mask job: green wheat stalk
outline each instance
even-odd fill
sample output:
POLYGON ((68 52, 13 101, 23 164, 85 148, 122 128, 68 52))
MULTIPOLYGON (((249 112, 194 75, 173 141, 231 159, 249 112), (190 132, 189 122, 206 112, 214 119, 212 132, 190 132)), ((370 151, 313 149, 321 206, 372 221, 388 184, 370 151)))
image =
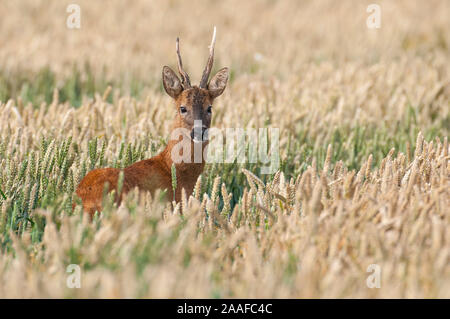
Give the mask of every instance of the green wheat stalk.
POLYGON ((177 187, 177 183, 176 172, 175 164, 173 163, 171 167, 172 186, 173 192, 173 201, 175 201, 175 191, 177 187))

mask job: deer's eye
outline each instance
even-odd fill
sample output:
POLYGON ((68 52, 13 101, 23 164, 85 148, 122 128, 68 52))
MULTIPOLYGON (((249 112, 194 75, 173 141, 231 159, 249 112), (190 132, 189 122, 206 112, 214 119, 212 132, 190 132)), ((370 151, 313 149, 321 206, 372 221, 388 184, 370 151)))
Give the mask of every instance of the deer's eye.
POLYGON ((185 114, 187 111, 186 107, 182 106, 181 105, 180 110, 181 114, 185 114))
POLYGON ((207 108, 207 111, 210 115, 212 112, 212 106, 210 106, 207 108))

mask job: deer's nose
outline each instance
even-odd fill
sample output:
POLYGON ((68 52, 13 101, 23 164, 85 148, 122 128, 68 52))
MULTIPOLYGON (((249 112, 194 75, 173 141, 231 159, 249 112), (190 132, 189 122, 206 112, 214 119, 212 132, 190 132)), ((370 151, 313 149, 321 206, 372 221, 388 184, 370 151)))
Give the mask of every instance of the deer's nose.
POLYGON ((207 127, 203 126, 194 126, 194 127, 191 132, 191 138, 195 141, 204 141, 208 139, 207 132, 207 127))

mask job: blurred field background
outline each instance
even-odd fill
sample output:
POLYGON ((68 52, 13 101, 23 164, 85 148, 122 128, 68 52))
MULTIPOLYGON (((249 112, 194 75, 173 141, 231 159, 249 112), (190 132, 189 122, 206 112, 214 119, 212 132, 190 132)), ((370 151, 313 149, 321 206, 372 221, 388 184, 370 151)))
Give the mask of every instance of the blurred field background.
POLYGON ((289 298, 312 297, 424 298, 450 297, 450 173, 448 136, 450 128, 450 62, 449 1, 376 1, 381 7, 381 28, 371 30, 366 27, 368 1, 340 1, 75 1, 81 8, 81 29, 66 28, 66 7, 73 1, 0 1, 0 297, 88 297, 97 298, 122 297, 289 298), (106 166, 122 167, 156 154, 165 146, 174 109, 160 82, 163 64, 176 68, 175 39, 179 36, 184 65, 194 83, 198 83, 208 54, 208 46, 214 24, 218 29, 214 70, 228 65, 232 76, 225 92, 214 104, 213 127, 280 128, 280 171, 273 175, 261 175, 257 164, 208 164, 194 195, 175 206, 133 192, 119 208, 105 198, 105 211, 90 224, 78 208, 71 210, 73 192, 81 178, 91 169, 106 166), (82 270, 81 289, 67 289, 68 264, 79 264, 82 270), (367 288, 367 267, 373 263, 381 266, 381 288, 367 288), (181 204, 186 214, 179 214, 181 204))

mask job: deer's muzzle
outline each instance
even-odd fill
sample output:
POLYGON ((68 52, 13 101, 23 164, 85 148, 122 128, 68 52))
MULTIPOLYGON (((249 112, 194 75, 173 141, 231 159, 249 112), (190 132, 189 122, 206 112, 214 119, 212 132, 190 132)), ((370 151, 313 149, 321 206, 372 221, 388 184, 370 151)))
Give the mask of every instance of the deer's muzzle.
POLYGON ((203 142, 207 140, 208 140, 208 128, 205 126, 194 126, 194 127, 191 132, 191 137, 194 142, 203 142))

